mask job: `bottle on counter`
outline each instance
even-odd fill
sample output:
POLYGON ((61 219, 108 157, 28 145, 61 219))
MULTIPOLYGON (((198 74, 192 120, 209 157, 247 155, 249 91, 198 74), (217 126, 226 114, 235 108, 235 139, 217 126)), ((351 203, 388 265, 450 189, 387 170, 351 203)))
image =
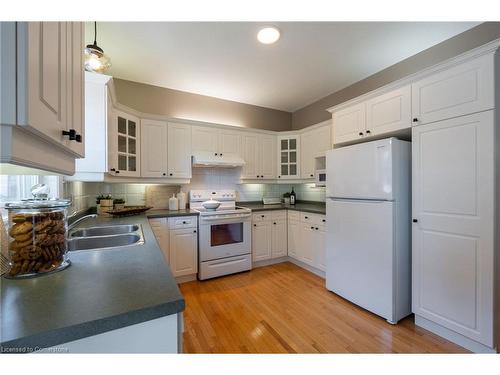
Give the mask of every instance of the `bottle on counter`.
POLYGON ((175 196, 175 194, 174 193, 170 199, 169 197, 169 210, 173 210, 177 211, 179 208, 179 204, 178 206, 179 201, 178 200, 175 196))
POLYGON ((181 191, 180 191, 177 195, 179 210, 186 209, 186 196, 185 192, 181 191))
POLYGON ((292 190, 290 194, 290 205, 295 205, 296 201, 296 192, 295 194, 294 190, 292 186, 292 190))

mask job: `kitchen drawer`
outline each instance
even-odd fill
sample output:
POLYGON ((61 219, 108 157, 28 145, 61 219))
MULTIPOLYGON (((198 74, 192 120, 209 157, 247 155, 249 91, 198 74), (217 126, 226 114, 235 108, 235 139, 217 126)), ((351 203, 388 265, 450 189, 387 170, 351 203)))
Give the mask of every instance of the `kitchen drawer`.
POLYGON ((288 220, 300 221, 300 212, 296 211, 288 211, 288 220))
POLYGON ((309 223, 312 225, 318 226, 320 225, 324 226, 326 223, 326 217, 325 215, 302 212, 301 211, 300 218, 301 222, 305 223, 309 223))
POLYGON ((271 212, 273 211, 260 211, 262 212, 257 212, 252 214, 252 221, 256 222, 261 221, 270 221, 272 217, 271 212))
POLYGON ((281 210, 277 211, 271 211, 271 216, 272 220, 286 220, 286 210, 281 210))
POLYGON ((197 217, 195 216, 187 216, 185 217, 177 217, 169 218, 168 220, 169 228, 172 229, 197 228, 197 217))

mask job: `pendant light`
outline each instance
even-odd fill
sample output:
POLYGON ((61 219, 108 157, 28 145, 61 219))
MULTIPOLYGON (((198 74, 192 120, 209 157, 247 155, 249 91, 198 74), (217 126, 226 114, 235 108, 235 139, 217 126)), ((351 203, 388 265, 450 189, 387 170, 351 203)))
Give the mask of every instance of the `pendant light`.
POLYGON ((108 69, 111 65, 111 62, 108 56, 104 54, 104 51, 98 46, 96 42, 97 30, 97 22, 94 22, 94 40, 93 44, 87 45, 84 51, 85 55, 85 70, 92 72, 102 73, 108 69))

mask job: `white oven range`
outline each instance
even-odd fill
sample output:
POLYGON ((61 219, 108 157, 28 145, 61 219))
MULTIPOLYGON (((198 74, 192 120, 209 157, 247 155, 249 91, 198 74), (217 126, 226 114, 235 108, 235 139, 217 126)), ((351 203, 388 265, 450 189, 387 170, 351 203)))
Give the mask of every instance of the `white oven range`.
POLYGON ((251 255, 251 209, 237 207, 235 203, 236 193, 232 190, 191 190, 190 195, 190 208, 199 212, 199 258, 198 279, 203 280, 249 270, 252 266, 251 255), (201 204, 211 198, 222 203, 216 210, 207 210, 201 204))

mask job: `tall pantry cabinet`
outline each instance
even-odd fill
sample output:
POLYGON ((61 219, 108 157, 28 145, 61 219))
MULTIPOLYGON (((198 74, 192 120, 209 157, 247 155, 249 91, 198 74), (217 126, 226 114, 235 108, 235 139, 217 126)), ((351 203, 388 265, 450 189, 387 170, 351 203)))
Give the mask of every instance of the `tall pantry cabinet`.
POLYGON ((495 177, 498 183, 500 164, 494 153, 500 151, 500 138, 497 124, 495 129, 495 92, 495 81, 498 88, 498 59, 492 52, 435 73, 412 84, 412 175, 413 182, 412 275, 413 279, 412 304, 416 324, 447 338, 473 351, 482 352, 494 351, 496 346, 495 335, 495 301, 499 296, 498 280, 495 281, 495 262, 499 273, 498 244, 499 226, 495 219, 495 203, 498 207, 499 186, 495 184, 495 177))

